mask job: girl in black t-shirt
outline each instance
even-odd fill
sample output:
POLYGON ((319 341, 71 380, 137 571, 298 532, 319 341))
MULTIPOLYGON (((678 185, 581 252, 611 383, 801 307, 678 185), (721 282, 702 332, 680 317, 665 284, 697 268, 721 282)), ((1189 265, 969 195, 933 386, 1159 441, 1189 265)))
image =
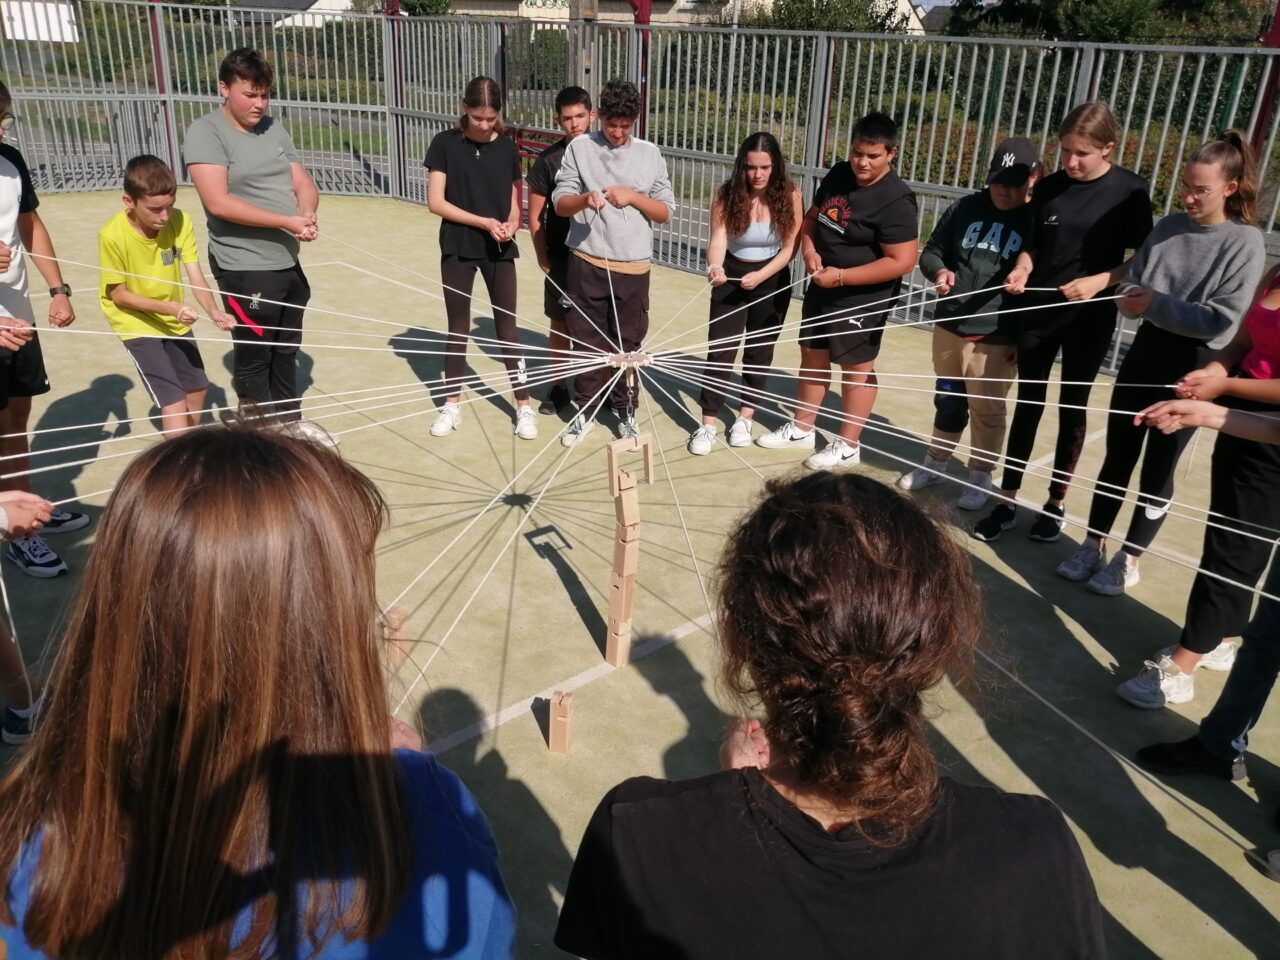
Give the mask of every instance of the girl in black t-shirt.
POLYGON ((804 297, 801 328, 801 376, 798 383, 795 419, 756 440, 760 446, 772 449, 814 449, 816 418, 830 382, 830 365, 840 365, 842 413, 838 434, 822 450, 805 459, 806 468, 833 469, 854 466, 860 461, 859 436, 871 413, 877 392, 874 367, 890 299, 899 292, 902 277, 913 269, 918 251, 917 209, 914 194, 889 166, 896 154, 898 131, 896 123, 884 113, 871 113, 857 122, 851 135, 850 160, 836 164, 821 182, 801 228, 800 239, 806 272, 813 278, 804 297))
POLYGON ((1110 161, 1121 132, 1117 120, 1106 103, 1090 101, 1069 112, 1059 129, 1061 169, 1037 184, 1032 201, 1031 240, 1007 278, 1006 291, 1023 295, 1008 325, 1017 335, 1019 385, 1016 409, 1009 432, 1002 489, 1005 500, 975 526, 972 536, 990 542, 1016 524, 1015 501, 1046 400, 1048 379, 1059 351, 1062 357, 1058 437, 1047 503, 1029 531, 1029 538, 1047 543, 1059 539, 1064 513, 1063 502, 1082 449, 1086 428, 1085 406, 1116 329, 1117 309, 1113 300, 1094 300, 1099 294, 1110 293, 1127 269, 1126 251, 1140 248, 1153 224, 1147 181, 1110 161), (1021 313, 1023 307, 1050 307, 1021 313))
POLYGON ((1081 852, 1061 811, 1046 799, 963 785, 943 775, 931 752, 926 699, 945 676, 962 683, 984 627, 980 593, 967 553, 939 522, 887 486, 863 475, 825 471, 768 483, 763 501, 730 533, 722 562, 717 617, 722 687, 760 718, 739 724, 720 756, 726 770, 686 781, 628 778, 600 802, 578 848, 555 935, 559 948, 587 960, 664 957, 704 960, 948 958, 954 960, 1105 958, 1101 910, 1081 852))
POLYGON ((471 295, 477 270, 483 278, 491 300, 497 337, 508 345, 500 355, 511 377, 517 404, 514 433, 523 440, 537 437, 537 417, 529 405, 524 359, 517 348, 515 259, 519 254, 514 238, 520 223, 519 185, 521 178, 518 150, 513 140, 502 135, 502 91, 493 79, 478 76, 467 85, 462 98, 463 114, 456 128, 442 132, 432 140, 426 158, 429 208, 442 219, 440 233, 441 269, 448 326, 445 369, 445 401, 430 431, 433 436, 446 436, 461 424, 460 400, 467 337, 471 322, 471 295))

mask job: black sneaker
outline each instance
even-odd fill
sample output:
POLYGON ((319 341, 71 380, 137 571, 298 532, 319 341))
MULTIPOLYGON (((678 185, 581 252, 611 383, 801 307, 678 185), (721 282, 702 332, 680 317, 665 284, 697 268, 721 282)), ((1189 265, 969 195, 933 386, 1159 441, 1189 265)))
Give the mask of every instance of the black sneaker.
POLYGON ((1063 507, 1046 504, 1042 508, 1042 512, 1035 521, 1028 532, 1029 539, 1044 542, 1053 542, 1059 539, 1062 530, 1065 511, 1063 507))
POLYGON ((545 416, 558 415, 571 404, 572 398, 567 387, 560 383, 556 383, 552 388, 547 397, 538 407, 538 413, 545 416))
POLYGON ((27 716, 21 716, 10 708, 5 707, 3 720, 0 724, 0 738, 5 744, 16 745, 26 742, 31 737, 35 724, 35 710, 27 716))
POLYGON ((1196 735, 1181 741, 1155 744, 1139 749, 1135 755, 1136 762, 1143 768, 1153 772, 1168 775, 1180 775, 1190 773, 1198 773, 1229 781, 1242 780, 1246 774, 1243 757, 1238 757, 1231 761, 1224 760, 1210 752, 1196 735))
POLYGON ((988 515, 977 522, 972 531, 972 537, 985 542, 992 542, 998 539, 1004 531, 1013 528, 1016 524, 1016 509, 1012 505, 1001 503, 994 508, 988 515))
POLYGON ((55 552, 51 550, 40 536, 14 538, 6 547, 5 556, 30 575, 39 578, 52 578, 67 571, 67 566, 55 552))
POLYGON ((87 514, 56 509, 52 511, 50 520, 45 523, 41 529, 41 533, 63 533, 75 531, 84 528, 91 522, 87 514))

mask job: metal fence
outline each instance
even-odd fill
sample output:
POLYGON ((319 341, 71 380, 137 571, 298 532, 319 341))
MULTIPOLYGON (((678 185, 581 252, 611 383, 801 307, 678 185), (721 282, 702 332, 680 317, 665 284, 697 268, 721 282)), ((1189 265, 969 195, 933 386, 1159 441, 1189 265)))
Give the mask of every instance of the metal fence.
POLYGON ((115 189, 126 159, 142 151, 156 153, 181 170, 181 138, 192 120, 218 103, 216 69, 226 49, 249 45, 267 53, 277 70, 273 103, 323 191, 426 201, 422 160, 431 137, 455 121, 458 97, 469 78, 487 73, 508 91, 507 120, 525 130, 551 130, 556 89, 575 80, 595 90, 610 76, 627 76, 641 87, 646 101, 640 128, 666 154, 680 206, 675 217, 656 232, 656 260, 686 270, 702 268, 712 189, 726 176, 737 145, 747 134, 762 128, 776 134, 807 197, 826 168, 844 154, 855 119, 871 109, 889 112, 902 124, 898 171, 917 188, 925 231, 948 201, 982 184, 987 157, 1001 138, 1016 133, 1037 141, 1052 165, 1056 123, 1075 103, 1094 97, 1109 101, 1124 126, 1117 159, 1149 180, 1157 214, 1174 207, 1179 169, 1189 151, 1210 134, 1231 125, 1243 127, 1260 150, 1263 225, 1273 254, 1280 254, 1280 108, 1280 50, 1151 47, 883 35, 792 33, 727 28, 474 18, 387 18, 377 15, 281 12, 126 0, 12 1, 0 5, 0 67, 15 97, 19 121, 13 134, 44 190, 115 189))

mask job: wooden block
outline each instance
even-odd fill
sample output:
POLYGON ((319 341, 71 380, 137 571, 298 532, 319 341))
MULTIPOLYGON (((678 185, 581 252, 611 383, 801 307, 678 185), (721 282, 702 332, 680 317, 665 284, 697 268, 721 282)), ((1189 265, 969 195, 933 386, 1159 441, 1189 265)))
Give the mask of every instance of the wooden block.
POLYGON ((639 543, 638 539, 634 537, 630 539, 616 539, 613 560, 613 573, 628 577, 634 576, 638 569, 639 543))
POLYGON ((617 619, 630 618, 634 602, 634 596, 635 576, 611 575, 610 606, 611 616, 615 610, 624 611, 617 619))
POLYGON ((629 661, 631 642, 631 624, 629 620, 619 622, 611 620, 606 642, 605 660, 611 665, 617 667, 626 665, 629 661))
POLYGON ((617 542, 638 542, 640 525, 639 523, 627 525, 619 524, 615 527, 615 537, 617 542))
POLYGON ((638 491, 633 488, 622 491, 615 499, 615 516, 617 523, 624 525, 634 525, 640 523, 640 508, 638 491))
POLYGON ((552 752, 565 753, 569 751, 571 739, 572 692, 556 691, 550 701, 548 738, 549 748, 552 752))
POLYGON ((653 482, 654 472, 654 458, 652 442, 649 434, 643 433, 632 439, 622 439, 611 442, 606 446, 610 491, 612 496, 617 497, 623 488, 619 484, 621 475, 628 472, 620 469, 619 465, 622 455, 640 453, 644 467, 644 475, 636 480, 636 484, 648 484, 653 482))

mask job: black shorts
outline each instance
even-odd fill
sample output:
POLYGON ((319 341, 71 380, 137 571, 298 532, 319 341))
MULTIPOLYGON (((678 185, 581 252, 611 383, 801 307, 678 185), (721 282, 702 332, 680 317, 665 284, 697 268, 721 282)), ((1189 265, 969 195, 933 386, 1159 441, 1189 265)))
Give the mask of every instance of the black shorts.
POLYGON ((544 279, 544 315, 554 322, 564 322, 570 304, 567 299, 568 261, 550 260, 550 273, 544 279))
POLYGON ((44 364, 39 337, 36 335, 18 351, 0 350, 0 410, 6 409, 10 398, 29 398, 49 392, 50 386, 44 364))
POLYGON ((181 337, 135 337, 122 342, 134 361, 144 385, 157 406, 162 408, 184 401, 188 393, 206 388, 209 382, 193 335, 190 331, 181 337))
POLYGON ((814 290, 826 291, 811 284, 803 301, 800 343, 803 348, 828 351, 832 363, 848 366, 873 362, 878 356, 887 312, 868 312, 873 309, 862 303, 851 303, 841 298, 828 295, 814 294, 814 290))

